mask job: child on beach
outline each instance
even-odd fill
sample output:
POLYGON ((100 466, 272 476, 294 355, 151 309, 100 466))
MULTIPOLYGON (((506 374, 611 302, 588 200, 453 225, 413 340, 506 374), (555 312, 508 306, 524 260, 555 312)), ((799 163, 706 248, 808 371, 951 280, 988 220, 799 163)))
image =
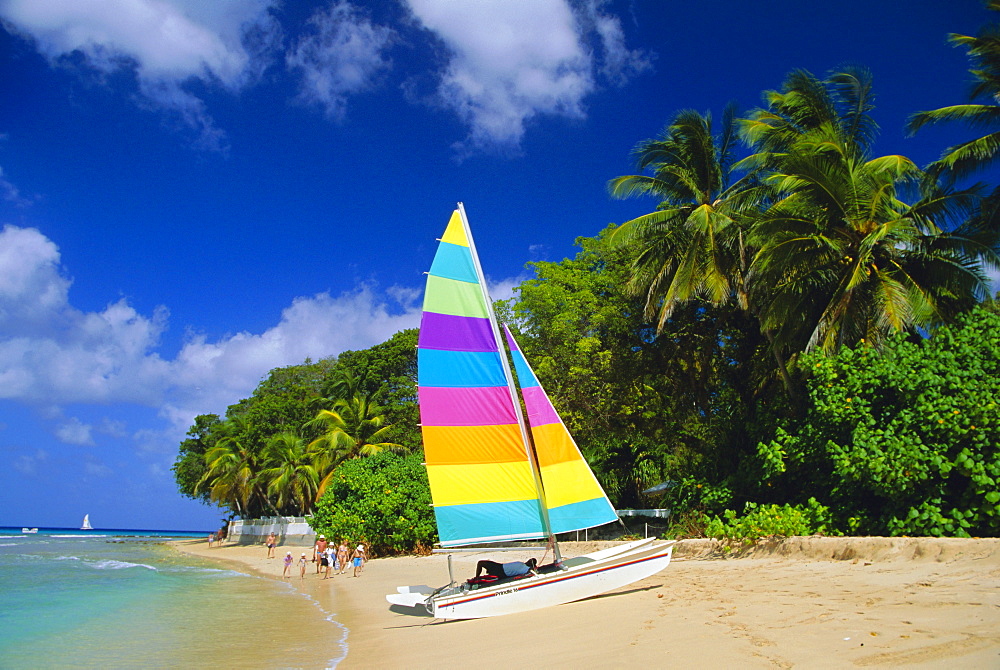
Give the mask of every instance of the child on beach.
POLYGON ((293 560, 292 554, 289 550, 283 560, 284 567, 283 572, 283 577, 287 579, 290 575, 290 570, 293 560))
POLYGON ((306 571, 306 567, 308 562, 306 555, 306 553, 302 553, 299 560, 300 574, 300 579, 304 579, 306 571))

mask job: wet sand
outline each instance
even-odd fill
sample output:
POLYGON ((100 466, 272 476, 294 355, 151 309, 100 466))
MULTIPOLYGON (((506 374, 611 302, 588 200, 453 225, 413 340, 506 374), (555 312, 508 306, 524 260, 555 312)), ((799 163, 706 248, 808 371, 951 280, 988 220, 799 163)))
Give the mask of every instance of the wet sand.
MULTIPOLYGON (((439 586, 448 581, 447 558, 441 555, 370 560, 359 579, 345 575, 322 581, 310 563, 306 580, 287 580, 313 598, 347 628, 347 657, 338 668, 455 668, 473 665, 479 670, 528 666, 626 668, 675 666, 758 668, 785 667, 822 668, 879 667, 950 668, 1000 668, 1000 540, 909 538, 790 538, 781 542, 763 543, 735 556, 710 540, 690 540, 679 543, 672 564, 656 576, 601 596, 548 609, 491 619, 443 622, 415 609, 390 608, 383 596, 403 584, 439 586)), ((174 542, 179 550, 225 562, 233 567, 281 580, 283 547, 268 561, 264 547, 208 547, 205 542, 174 542)), ((454 554, 455 578, 471 577, 476 561, 491 554, 454 554)), ((608 543, 564 543, 565 556, 577 555, 608 543)), ((501 554, 500 560, 524 560, 533 554, 501 554)), ((316 608, 302 607, 302 617, 317 617, 316 608)), ((286 620, 281 625, 294 634, 296 622, 286 620)), ((297 559, 302 548, 291 548, 297 559)))

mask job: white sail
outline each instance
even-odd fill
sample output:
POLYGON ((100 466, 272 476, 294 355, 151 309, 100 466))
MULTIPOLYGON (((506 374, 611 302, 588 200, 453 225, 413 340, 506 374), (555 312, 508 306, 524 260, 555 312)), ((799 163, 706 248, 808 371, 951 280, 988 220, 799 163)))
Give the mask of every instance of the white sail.
POLYGON ((89 514, 85 514, 84 518, 82 523, 81 530, 92 530, 93 528, 90 522, 89 518, 89 514))

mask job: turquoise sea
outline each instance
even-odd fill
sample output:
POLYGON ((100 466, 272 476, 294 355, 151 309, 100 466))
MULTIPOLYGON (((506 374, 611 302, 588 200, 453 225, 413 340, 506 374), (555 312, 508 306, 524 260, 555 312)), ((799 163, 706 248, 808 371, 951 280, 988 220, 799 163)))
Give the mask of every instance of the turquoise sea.
POLYGON ((20 528, 0 527, 0 668, 193 667, 334 667, 346 653, 346 629, 316 602, 285 583, 221 568, 216 563, 178 553, 165 542, 187 537, 205 537, 207 533, 182 531, 39 529, 37 534, 23 534, 20 528))

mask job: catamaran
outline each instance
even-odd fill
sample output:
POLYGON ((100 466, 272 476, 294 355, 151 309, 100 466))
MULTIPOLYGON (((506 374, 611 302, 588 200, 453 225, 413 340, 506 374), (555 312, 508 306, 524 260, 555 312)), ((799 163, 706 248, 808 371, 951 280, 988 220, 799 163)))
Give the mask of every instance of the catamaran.
POLYGON ((555 556, 553 562, 521 576, 482 583, 472 580, 433 589, 427 586, 403 586, 385 597, 395 606, 421 607, 442 620, 478 618, 521 612, 579 600, 625 586, 659 572, 670 563, 674 542, 658 543, 653 539, 641 540, 564 560, 555 535, 616 522, 618 515, 505 325, 501 336, 463 205, 459 203, 449 222, 428 274, 418 344, 418 389, 425 456, 440 544, 444 548, 547 538, 555 556), (514 364, 512 368, 505 352, 504 339, 514 364))
POLYGON ((89 518, 89 514, 85 514, 85 516, 82 523, 81 530, 93 530, 89 518))

